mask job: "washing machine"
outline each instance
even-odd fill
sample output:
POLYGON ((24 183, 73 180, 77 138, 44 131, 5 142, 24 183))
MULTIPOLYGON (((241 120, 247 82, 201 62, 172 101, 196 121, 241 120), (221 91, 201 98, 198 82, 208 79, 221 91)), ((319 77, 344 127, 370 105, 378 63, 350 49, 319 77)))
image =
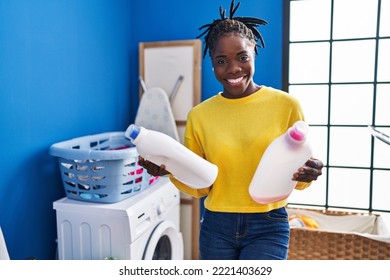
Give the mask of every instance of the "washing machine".
POLYGON ((58 258, 62 260, 74 259, 79 260, 91 260, 108 259, 149 260, 155 259, 170 260, 183 260, 184 250, 182 234, 180 230, 180 194, 176 187, 170 182, 169 178, 160 177, 154 185, 134 196, 119 202, 110 204, 93 203, 63 198, 53 203, 53 207, 56 211, 57 227, 58 258))

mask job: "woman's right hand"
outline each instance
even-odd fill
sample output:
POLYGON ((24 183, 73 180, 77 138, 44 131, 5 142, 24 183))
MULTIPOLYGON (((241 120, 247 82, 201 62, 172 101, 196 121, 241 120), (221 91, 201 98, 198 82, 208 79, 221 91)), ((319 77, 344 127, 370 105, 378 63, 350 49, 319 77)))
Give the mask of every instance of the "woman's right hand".
POLYGON ((167 175, 171 172, 169 172, 165 169, 165 165, 161 165, 159 166, 149 161, 144 159, 143 157, 139 156, 138 164, 147 170, 148 173, 153 176, 162 176, 167 175))

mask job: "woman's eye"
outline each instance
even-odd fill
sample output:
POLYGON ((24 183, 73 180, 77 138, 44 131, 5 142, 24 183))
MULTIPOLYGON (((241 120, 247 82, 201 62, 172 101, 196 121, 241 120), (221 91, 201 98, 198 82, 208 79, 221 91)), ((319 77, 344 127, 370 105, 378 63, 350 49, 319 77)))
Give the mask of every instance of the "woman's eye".
POLYGON ((220 64, 225 64, 226 62, 227 61, 220 59, 222 60, 217 60, 217 63, 220 64))
POLYGON ((244 56, 240 58, 240 61, 248 61, 249 60, 249 56, 244 56))

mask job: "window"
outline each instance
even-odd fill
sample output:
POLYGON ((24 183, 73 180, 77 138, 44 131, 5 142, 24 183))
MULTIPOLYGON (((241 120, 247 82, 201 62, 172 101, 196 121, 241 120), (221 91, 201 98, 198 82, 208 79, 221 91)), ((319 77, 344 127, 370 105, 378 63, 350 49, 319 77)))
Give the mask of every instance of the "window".
POLYGON ((371 136, 368 125, 374 126, 382 132, 390 135, 390 0, 285 0, 285 46, 284 73, 283 78, 285 90, 300 100, 306 119, 310 126, 310 140, 313 146, 315 157, 320 158, 324 163, 323 175, 315 182, 315 186, 301 192, 295 190, 290 197, 290 204, 297 205, 319 206, 327 208, 341 208, 368 211, 390 212, 390 146, 371 136))

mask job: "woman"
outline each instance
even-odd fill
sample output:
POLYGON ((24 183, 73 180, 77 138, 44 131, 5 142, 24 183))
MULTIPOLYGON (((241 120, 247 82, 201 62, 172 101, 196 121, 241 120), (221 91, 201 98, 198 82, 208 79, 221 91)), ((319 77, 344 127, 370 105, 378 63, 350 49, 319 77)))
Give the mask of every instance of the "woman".
MULTIPOLYGON (((200 28, 206 30, 198 38, 205 35, 205 48, 204 55, 209 51, 216 79, 222 84, 223 91, 194 107, 188 115, 184 141, 184 145, 191 150, 217 166, 219 170, 218 177, 211 187, 203 189, 192 189, 170 176, 171 180, 182 192, 198 198, 206 196, 205 209, 200 232, 200 255, 202 259, 287 259, 290 232, 286 208, 287 200, 263 205, 252 200, 248 192, 248 188, 262 155, 269 144, 276 138, 282 134, 298 120, 304 120, 303 112, 297 100, 285 92, 261 85, 256 84, 253 80, 255 68, 254 62, 259 40, 260 47, 264 47, 264 42, 256 27, 267 23, 259 18, 234 17, 237 7, 232 0, 230 10, 230 17, 226 18, 224 10, 220 9, 221 18, 200 28)), ((322 172, 323 163, 319 160, 312 158, 294 174, 290 174, 297 182, 296 189, 306 189, 322 172)), ((163 175, 169 173, 164 166, 157 166, 141 158, 139 163, 153 175, 163 175)))

